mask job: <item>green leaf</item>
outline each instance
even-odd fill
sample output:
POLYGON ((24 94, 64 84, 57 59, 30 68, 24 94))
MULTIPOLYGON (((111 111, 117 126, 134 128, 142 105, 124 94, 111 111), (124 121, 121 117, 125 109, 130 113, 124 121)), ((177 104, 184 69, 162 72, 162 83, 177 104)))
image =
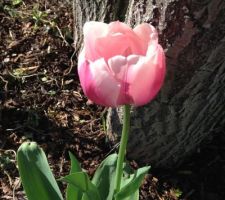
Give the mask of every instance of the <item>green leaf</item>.
MULTIPOLYGON (((121 188, 122 188, 126 185, 131 181, 132 181, 133 177, 132 174, 133 176, 134 171, 129 164, 130 163, 125 162, 127 163, 124 163, 123 176, 121 183, 121 188)), ((139 200, 139 189, 138 189, 134 192, 135 193, 123 199, 124 200, 139 200)))
POLYGON ((83 200, 101 200, 99 193, 96 187, 90 180, 87 174, 88 173, 82 172, 77 172, 66 176, 60 179, 61 180, 73 185, 75 187, 76 187, 84 193, 85 193, 82 199, 83 200))
POLYGON ((104 160, 102 162, 97 169, 92 180, 92 182, 97 188, 100 194, 102 199, 107 200, 112 200, 113 195, 114 191, 115 175, 116 171, 117 155, 118 154, 111 154, 104 160))
POLYGON ((149 166, 138 169, 133 175, 132 173, 128 179, 124 181, 123 185, 124 185, 118 193, 114 195, 114 196, 116 200, 120 200, 131 199, 132 196, 136 196, 137 195, 136 192, 138 191, 145 176, 149 170, 150 168, 149 166))
MULTIPOLYGON (((95 184, 100 194, 102 199, 107 200, 111 200, 113 199, 116 169, 117 158, 117 154, 111 154, 103 161, 97 169, 92 180, 92 183, 95 184)), ((124 163, 123 177, 121 183, 121 187, 123 188, 124 187, 132 181, 134 181, 134 173, 133 175, 134 170, 130 167, 128 163, 124 163)), ((130 196, 124 197, 123 200, 138 200, 139 198, 139 186, 137 189, 132 192, 130 196)))
POLYGON ((47 159, 42 149, 38 147, 38 145, 34 142, 24 142, 19 148, 17 152, 17 159, 19 172, 22 182, 24 189, 29 200, 50 200, 52 199, 57 200, 61 200, 63 199, 56 181, 52 173, 48 164, 47 159))
MULTIPOLYGON (((81 200, 83 195, 83 193, 77 188, 79 187, 75 187, 71 184, 68 184, 66 191, 66 199, 69 200, 81 200)), ((81 172, 82 170, 79 163, 72 153, 70 151, 69 154, 71 162, 71 165, 70 174, 77 172, 81 172)))

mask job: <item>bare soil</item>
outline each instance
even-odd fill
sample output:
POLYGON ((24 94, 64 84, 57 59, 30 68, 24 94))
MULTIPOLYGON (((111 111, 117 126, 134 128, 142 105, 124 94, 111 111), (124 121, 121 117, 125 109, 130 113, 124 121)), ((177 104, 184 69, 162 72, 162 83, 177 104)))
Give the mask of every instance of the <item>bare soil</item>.
MULTIPOLYGON (((16 164, 16 152, 21 143, 25 141, 35 141, 44 149, 54 174, 57 178, 68 173, 70 165, 68 155, 69 150, 78 158, 82 166, 91 176, 101 161, 110 153, 116 149, 108 142, 104 127, 106 109, 89 103, 87 99, 83 94, 79 82, 76 66, 76 59, 74 55, 72 25, 72 5, 67 1, 58 1, 0 0, 0 200, 11 199, 20 200, 25 199, 16 164)), ((225 154, 224 147, 225 141, 224 130, 219 130, 200 146, 194 155, 187 159, 182 166, 173 170, 152 169, 144 182, 140 192, 140 199, 153 200, 225 200, 225 154)), ((130 161, 132 165, 137 167, 136 161, 130 161)), ((59 184, 63 192, 64 186, 59 184)))

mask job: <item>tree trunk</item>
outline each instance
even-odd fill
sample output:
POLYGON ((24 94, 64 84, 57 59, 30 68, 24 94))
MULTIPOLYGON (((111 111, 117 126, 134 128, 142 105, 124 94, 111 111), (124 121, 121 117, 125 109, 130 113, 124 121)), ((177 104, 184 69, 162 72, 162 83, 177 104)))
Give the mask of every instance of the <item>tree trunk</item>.
MULTIPOLYGON (((75 4, 74 10, 75 20, 74 30, 75 36, 75 46, 78 51, 81 47, 82 35, 81 28, 84 22, 91 20, 108 21, 119 20, 124 21, 132 26, 145 22, 153 24, 158 30, 160 35, 160 42, 166 51, 167 59, 167 76, 163 87, 157 97, 152 102, 145 106, 139 108, 133 108, 131 123, 131 130, 128 148, 128 157, 142 163, 148 163, 158 167, 172 167, 181 163, 185 157, 197 147, 216 127, 220 127, 225 124, 225 119, 223 115, 225 110, 225 4, 224 0, 207 0, 203 1, 195 0, 138 0, 118 0, 92 1, 74 0, 75 4)), ((121 110, 110 109, 107 117, 108 131, 109 139, 115 143, 118 142, 118 137, 121 131, 121 110)))

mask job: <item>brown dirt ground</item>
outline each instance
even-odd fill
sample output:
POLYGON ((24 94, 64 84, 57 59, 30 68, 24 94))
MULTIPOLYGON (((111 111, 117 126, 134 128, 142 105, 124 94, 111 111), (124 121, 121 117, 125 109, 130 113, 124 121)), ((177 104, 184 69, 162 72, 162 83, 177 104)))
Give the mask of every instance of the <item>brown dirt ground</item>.
MULTIPOLYGON (((103 123, 105 115, 105 109, 89 103, 81 90, 76 70, 76 60, 72 43, 72 5, 63 1, 31 1, 27 0, 21 1, 0 0, 0 130, 0 199, 11 199, 20 200, 25 199, 17 170, 15 156, 19 145, 24 141, 36 141, 45 151, 55 176, 59 177, 67 174, 69 170, 68 150, 72 151, 91 176, 98 165, 106 156, 112 148, 107 140, 104 130, 103 123)), ((224 150, 225 138, 220 129, 213 137, 207 140, 196 152, 193 156, 187 159, 183 166, 169 171, 165 170, 153 169, 144 182, 141 191, 141 199, 158 200, 225 200, 225 155, 224 150)), ((60 185, 63 191, 64 186, 60 185)), ((134 161, 131 162, 136 165, 134 161)))

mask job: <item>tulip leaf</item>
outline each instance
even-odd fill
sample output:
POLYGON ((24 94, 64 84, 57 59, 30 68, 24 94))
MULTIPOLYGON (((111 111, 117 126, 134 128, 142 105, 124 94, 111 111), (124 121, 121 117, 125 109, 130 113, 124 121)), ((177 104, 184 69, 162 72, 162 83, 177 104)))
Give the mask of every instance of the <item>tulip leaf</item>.
POLYGON ((45 154, 42 149, 38 147, 38 145, 34 142, 24 142, 19 148, 17 152, 17 160, 19 172, 22 182, 22 184, 28 199, 31 200, 48 200, 52 199, 57 200, 62 200, 63 198, 56 181, 51 171, 46 157, 45 154))
POLYGON ((132 197, 136 196, 137 198, 133 198, 138 200, 137 192, 138 191, 145 176, 149 170, 150 168, 149 166, 138 169, 133 175, 132 173, 128 179, 123 181, 123 186, 119 192, 114 195, 115 199, 118 200, 124 200, 133 199, 130 197, 132 197))
MULTIPOLYGON (((102 199, 109 200, 113 199, 114 193, 114 189, 116 171, 117 155, 118 154, 113 154, 108 156, 105 160, 103 160, 99 167, 97 169, 92 180, 92 183, 96 185, 100 194, 102 199)), ((129 165, 127 162, 124 162, 123 173, 123 177, 121 183, 121 187, 123 187, 132 181, 133 181, 133 171, 134 171, 129 165)), ((138 200, 139 198, 139 188, 135 190, 137 191, 133 191, 131 195, 123 198, 123 200, 138 200)))
MULTIPOLYGON (((128 163, 127 162, 125 163, 124 164, 123 177, 121 183, 121 188, 122 188, 126 185, 131 181, 132 181, 133 176, 132 176, 134 171, 128 163)), ((139 200, 139 189, 137 189, 133 194, 127 197, 123 198, 123 200, 139 200)))
MULTIPOLYGON (((133 177, 131 173, 129 174, 127 174, 124 170, 124 175, 122 180, 121 182, 121 186, 122 188, 130 182, 132 181, 133 177)), ((136 190, 136 191, 129 196, 128 196, 124 198, 121 199, 124 200, 139 200, 139 189, 136 190)), ((118 200, 117 198, 116 200, 118 200)))
POLYGON ((101 200, 99 193, 96 187, 90 180, 87 174, 88 173, 82 172, 77 172, 68 175, 60 179, 62 181, 64 181, 72 185, 77 188, 84 193, 82 200, 101 200))
POLYGON ((97 169, 92 180, 92 183, 97 187, 102 199, 107 200, 111 200, 113 196, 114 190, 115 177, 116 169, 117 158, 117 154, 111 154, 104 160, 102 162, 97 169))
MULTIPOLYGON (((79 188, 74 186, 73 184, 68 184, 66 191, 66 199, 69 200, 81 200, 83 195, 83 194, 79 188)), ((71 165, 70 174, 77 172, 81 172, 82 170, 79 163, 75 157, 71 152, 69 152, 69 156, 71 161, 71 165)))

